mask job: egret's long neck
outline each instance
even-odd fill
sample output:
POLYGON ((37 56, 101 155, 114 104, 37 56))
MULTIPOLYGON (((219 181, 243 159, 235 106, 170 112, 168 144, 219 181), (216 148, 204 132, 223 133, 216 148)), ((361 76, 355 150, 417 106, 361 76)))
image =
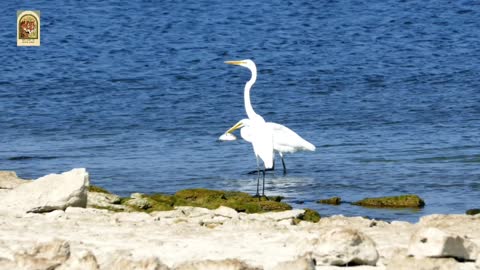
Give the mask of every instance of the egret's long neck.
POLYGON ((254 83, 255 83, 257 76, 257 71, 255 66, 254 66, 250 68, 252 75, 251 74, 251 79, 245 84, 244 93, 244 102, 246 113, 249 119, 253 119, 257 117, 259 117, 258 116, 253 109, 250 99, 250 90, 254 83))

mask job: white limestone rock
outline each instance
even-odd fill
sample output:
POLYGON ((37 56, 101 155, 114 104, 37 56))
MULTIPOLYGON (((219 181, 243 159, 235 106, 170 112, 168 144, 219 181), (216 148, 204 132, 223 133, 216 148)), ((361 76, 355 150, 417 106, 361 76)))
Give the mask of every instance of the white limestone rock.
MULTIPOLYGON (((47 219, 54 220, 59 220, 64 218, 65 216, 65 212, 62 210, 55 210, 46 214, 45 215, 47 219)), ((29 212, 27 215, 30 214, 29 212)))
POLYGON ((175 209, 179 211, 185 216, 190 218, 194 218, 208 216, 212 216, 213 214, 214 213, 210 210, 206 208, 197 207, 185 206, 184 206, 175 207, 175 209))
POLYGON ((31 243, 25 246, 17 247, 14 254, 14 259, 15 269, 55 269, 66 261, 67 261, 70 256, 70 246, 67 241, 56 239, 49 241, 31 243))
POLYGON ((428 258, 426 257, 422 258, 418 258, 402 256, 394 256, 388 263, 385 270, 460 270, 460 264, 452 258, 428 258))
POLYGON ((82 251, 78 253, 80 254, 72 254, 68 260, 58 268, 55 268, 55 270, 99 270, 99 265, 98 265, 96 257, 89 251, 82 251))
POLYGON ((314 261, 310 254, 306 254, 308 255, 301 256, 293 260, 278 263, 272 270, 315 270, 315 259, 314 261))
POLYGON ((22 179, 17 176, 16 172, 12 171, 0 171, 0 189, 11 189, 15 188, 20 185, 30 182, 29 180, 22 179))
POLYGON ((150 215, 146 213, 142 212, 134 212, 130 213, 126 212, 119 212, 121 213, 116 213, 111 216, 112 220, 113 220, 120 223, 127 222, 136 223, 149 222, 153 222, 154 218, 150 215))
POLYGON ((417 257, 430 257, 434 258, 439 257, 450 257, 459 259, 472 261, 476 259, 478 252, 480 251, 476 244, 469 240, 458 235, 454 235, 433 227, 427 227, 425 228, 421 228, 413 234, 410 240, 408 251, 408 254, 417 257))
POLYGON ((118 195, 99 192, 88 192, 87 203, 87 207, 96 208, 104 208, 120 210, 127 210, 127 207, 123 205, 120 205, 120 198, 118 195))
POLYGON ((139 258, 135 258, 130 254, 124 254, 124 252, 116 252, 110 256, 112 260, 106 264, 108 265, 103 269, 120 269, 131 270, 129 269, 136 270, 170 270, 170 268, 158 260, 158 258, 154 257, 139 258))
POLYGON ((23 184, 10 191, 0 198, 0 207, 14 212, 32 212, 36 213, 47 212, 59 209, 64 211, 68 206, 86 207, 87 201, 87 191, 89 183, 89 179, 88 174, 84 168, 80 168, 59 174, 49 174, 29 183, 23 184))
POLYGON ((223 260, 210 260, 190 262, 183 263, 175 268, 175 270, 259 270, 263 269, 250 266, 243 262, 236 259, 227 259, 223 260))
POLYGON ((316 261, 317 265, 330 265, 343 266, 351 264, 356 265, 376 265, 379 258, 375 243, 369 237, 354 229, 335 228, 320 236, 321 237, 314 242, 314 247, 312 256, 316 261))
POLYGON ((125 204, 127 205, 134 208, 143 209, 145 210, 151 208, 152 206, 152 204, 145 198, 136 198, 138 197, 128 200, 125 204))
POLYGON ((301 209, 292 209, 294 210, 290 210, 278 212, 270 212, 258 214, 250 214, 246 216, 247 219, 259 221, 273 220, 274 221, 290 220, 294 218, 297 218, 304 214, 305 210, 301 209))
POLYGON ((228 207, 222 206, 219 207, 213 211, 214 215, 217 216, 225 217, 235 219, 233 218, 238 218, 238 212, 234 209, 228 207))

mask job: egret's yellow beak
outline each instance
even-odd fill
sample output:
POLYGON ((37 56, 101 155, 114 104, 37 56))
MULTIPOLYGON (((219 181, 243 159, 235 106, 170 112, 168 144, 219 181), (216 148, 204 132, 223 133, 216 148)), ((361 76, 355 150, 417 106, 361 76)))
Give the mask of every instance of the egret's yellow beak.
POLYGON ((242 61, 226 61, 223 63, 234 65, 241 65, 245 63, 242 61))
POLYGON ((231 133, 238 129, 243 127, 245 125, 241 122, 236 123, 235 125, 225 132, 226 133, 231 133))

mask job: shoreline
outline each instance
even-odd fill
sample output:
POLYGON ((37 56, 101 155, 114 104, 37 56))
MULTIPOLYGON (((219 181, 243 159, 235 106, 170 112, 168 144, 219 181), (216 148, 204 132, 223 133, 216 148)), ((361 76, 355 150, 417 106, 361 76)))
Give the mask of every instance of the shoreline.
MULTIPOLYGON (((316 222, 305 221, 306 212, 302 209, 295 209, 257 213, 245 213, 256 209, 257 203, 244 205, 237 201, 231 207, 246 207, 246 212, 238 212, 234 208, 223 206, 214 207, 216 201, 210 201, 212 209, 190 206, 175 206, 163 211, 118 212, 88 207, 88 200, 94 198, 107 200, 116 195, 101 192, 89 191, 89 178, 85 169, 76 169, 65 173, 49 175, 30 182, 12 181, 8 183, 18 185, 10 189, 0 189, 0 222, 2 226, 0 233, 0 269, 179 269, 259 269, 272 270, 295 269, 343 269, 346 265, 360 269, 421 269, 480 269, 480 215, 430 215, 422 217, 418 223, 398 221, 388 222, 360 217, 345 217, 340 215, 319 218, 316 222)), ((152 203, 140 194, 131 196, 126 202, 145 203, 152 203)), ((217 192, 209 193, 228 201, 225 195, 217 192)), ((197 193, 183 194, 189 198, 197 193)))

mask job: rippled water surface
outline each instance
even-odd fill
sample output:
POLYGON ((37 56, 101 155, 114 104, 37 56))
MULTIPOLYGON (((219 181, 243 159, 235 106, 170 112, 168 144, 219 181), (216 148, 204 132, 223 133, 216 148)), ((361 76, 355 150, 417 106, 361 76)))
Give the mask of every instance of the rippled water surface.
POLYGON ((466 209, 480 206, 480 4, 476 1, 295 1, 165 1, 8 1, 1 2, 0 34, 0 169, 17 171, 21 177, 32 178, 77 167, 86 167, 91 174, 92 182, 123 195, 133 192, 174 192, 180 189, 199 187, 255 192, 256 177, 245 173, 255 168, 256 162, 250 145, 241 140, 221 143, 216 138, 245 115, 243 104, 243 85, 250 75, 247 69, 223 64, 225 60, 252 58, 257 62, 260 77, 251 92, 255 110, 268 121, 284 124, 318 147, 314 153, 298 153, 285 157, 289 175, 283 176, 277 159, 277 174, 267 174, 267 194, 282 195, 296 207, 309 207, 319 210, 322 215, 361 215, 379 219, 416 221, 420 215, 435 213, 463 213, 466 209), (368 197, 414 193, 425 199, 427 206, 419 211, 367 209, 348 205, 330 206, 316 204, 314 200, 338 195, 348 202, 368 197), (41 10, 42 38, 40 48, 15 47, 15 16, 18 9, 41 10))

